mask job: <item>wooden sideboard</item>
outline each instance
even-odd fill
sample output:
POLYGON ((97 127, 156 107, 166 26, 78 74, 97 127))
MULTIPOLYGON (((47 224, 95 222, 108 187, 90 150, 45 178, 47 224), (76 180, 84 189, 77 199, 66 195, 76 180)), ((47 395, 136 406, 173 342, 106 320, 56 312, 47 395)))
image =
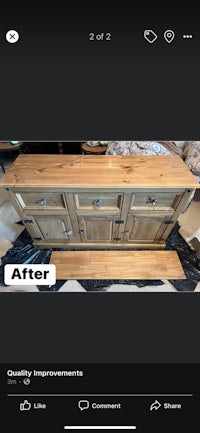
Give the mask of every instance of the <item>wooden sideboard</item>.
POLYGON ((37 155, 23 154, 18 156, 13 164, 0 181, 0 186, 6 189, 13 204, 25 226, 33 239, 34 245, 40 248, 102 249, 161 249, 165 248, 165 242, 179 215, 185 207, 193 191, 200 186, 179 156, 120 156, 102 155, 98 156, 88 155, 37 155))

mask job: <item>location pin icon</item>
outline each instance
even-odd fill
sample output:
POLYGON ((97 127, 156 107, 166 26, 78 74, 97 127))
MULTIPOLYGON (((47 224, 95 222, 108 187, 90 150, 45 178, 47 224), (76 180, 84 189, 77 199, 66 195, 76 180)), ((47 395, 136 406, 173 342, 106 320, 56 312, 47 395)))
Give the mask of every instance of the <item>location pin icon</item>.
POLYGON ((175 33, 171 30, 166 30, 164 33, 164 37, 166 41, 166 42, 171 43, 173 40, 175 36, 175 33))

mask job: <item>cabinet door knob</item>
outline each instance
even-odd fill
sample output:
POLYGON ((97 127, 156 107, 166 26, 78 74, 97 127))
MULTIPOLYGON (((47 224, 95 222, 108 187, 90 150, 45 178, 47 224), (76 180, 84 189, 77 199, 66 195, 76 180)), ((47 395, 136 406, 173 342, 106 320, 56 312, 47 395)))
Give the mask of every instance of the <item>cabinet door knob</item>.
POLYGON ((66 233, 68 236, 72 236, 73 233, 71 229, 68 229, 67 228, 66 233))
POLYGON ((153 206, 157 206, 158 204, 158 200, 155 198, 154 200, 153 198, 151 202, 153 206))
POLYGON ((40 205, 42 206, 46 206, 46 200, 43 196, 39 201, 40 205))
POLYGON ((126 235, 130 235, 130 229, 127 229, 125 232, 126 235))
POLYGON ((95 206, 102 206, 103 203, 101 199, 96 199, 91 203, 95 206))
POLYGON ((84 230, 82 229, 81 228, 79 232, 82 236, 84 234, 84 230))

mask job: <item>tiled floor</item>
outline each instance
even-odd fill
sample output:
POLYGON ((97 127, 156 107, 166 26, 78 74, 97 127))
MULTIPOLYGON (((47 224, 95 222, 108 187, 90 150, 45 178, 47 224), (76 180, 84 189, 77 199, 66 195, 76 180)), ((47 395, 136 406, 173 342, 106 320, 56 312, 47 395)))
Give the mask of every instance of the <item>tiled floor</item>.
MULTIPOLYGON (((5 255, 7 250, 12 247, 12 244, 23 230, 23 226, 16 224, 17 221, 19 221, 19 217, 9 200, 6 191, 0 189, 0 258, 5 255)), ((179 222, 181 226, 180 231, 183 237, 186 239, 194 233, 200 225, 200 220, 196 217, 200 215, 200 191, 198 191, 186 212, 180 215, 179 222)), ((140 288, 135 285, 119 284, 114 284, 107 288, 105 293, 110 292, 168 292, 177 293, 177 291, 169 281, 163 279, 163 284, 158 286, 150 286, 150 285, 140 288)), ((59 292, 80 292, 87 291, 76 281, 68 280, 63 284, 59 290, 59 292)), ((34 286, 8 286, 10 287, 0 286, 0 292, 39 292, 38 288, 34 286)), ((197 284, 195 291, 200 293, 200 283, 197 284)), ((5 168, 8 168, 10 164, 8 161, 5 168)), ((3 174, 0 167, 0 178, 3 174)))

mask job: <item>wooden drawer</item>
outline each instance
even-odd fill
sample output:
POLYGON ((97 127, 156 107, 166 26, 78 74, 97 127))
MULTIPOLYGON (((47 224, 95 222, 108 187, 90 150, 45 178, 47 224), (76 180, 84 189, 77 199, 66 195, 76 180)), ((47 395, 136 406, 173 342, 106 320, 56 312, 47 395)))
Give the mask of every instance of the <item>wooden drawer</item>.
POLYGON ((57 192, 22 192, 24 191, 15 193, 15 196, 18 202, 22 209, 36 209, 40 210, 45 209, 64 209, 65 207, 65 203, 64 194, 57 192))
POLYGON ((154 208, 162 210, 171 208, 174 209, 176 208, 182 196, 182 191, 166 191, 146 190, 145 192, 133 193, 130 205, 130 210, 137 210, 139 206, 142 209, 150 209, 154 208))
POLYGON ((102 211, 117 212, 121 210, 122 206, 123 198, 123 194, 111 193, 103 193, 96 191, 98 192, 80 193, 74 194, 74 199, 76 211, 80 211, 93 212, 102 211))

